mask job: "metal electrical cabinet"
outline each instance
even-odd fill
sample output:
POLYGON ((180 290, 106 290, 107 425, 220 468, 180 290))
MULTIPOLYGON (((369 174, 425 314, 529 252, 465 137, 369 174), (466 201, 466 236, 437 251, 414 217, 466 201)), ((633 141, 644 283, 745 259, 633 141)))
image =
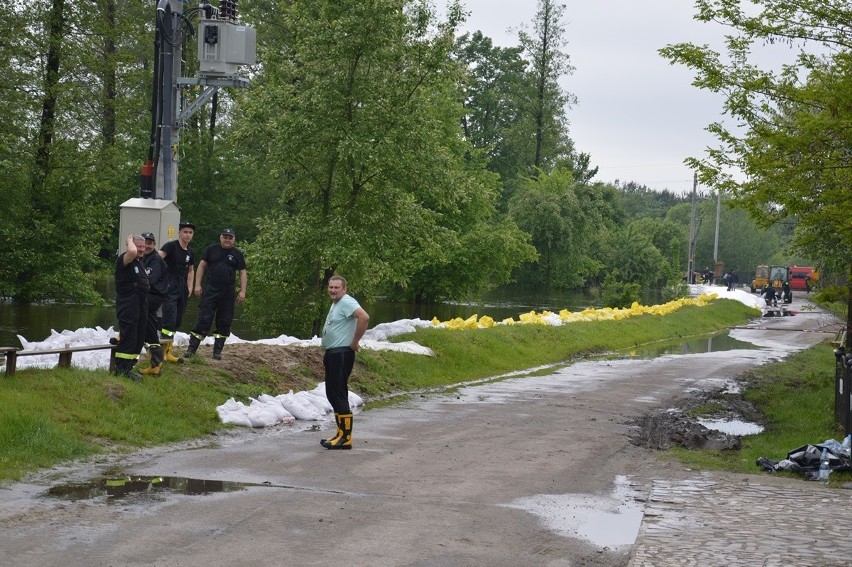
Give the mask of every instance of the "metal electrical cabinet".
POLYGON ((172 240, 177 237, 177 230, 180 220, 180 208, 172 201, 160 199, 132 198, 121 204, 120 211, 119 236, 118 241, 118 253, 124 252, 126 237, 132 234, 138 235, 144 232, 153 232, 157 239, 158 248, 167 241, 172 240))
POLYGON ((250 65, 256 62, 256 30, 249 26, 221 20, 202 20, 199 24, 198 42, 199 74, 203 76, 235 76, 240 65, 250 65))

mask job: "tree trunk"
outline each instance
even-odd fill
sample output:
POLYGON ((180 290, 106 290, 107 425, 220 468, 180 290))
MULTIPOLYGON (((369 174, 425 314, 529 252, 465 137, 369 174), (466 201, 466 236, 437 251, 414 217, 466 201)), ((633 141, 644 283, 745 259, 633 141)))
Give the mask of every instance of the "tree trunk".
POLYGON ((103 49, 104 66, 103 89, 102 144, 104 148, 112 147, 115 143, 116 129, 116 67, 115 63, 116 47, 114 36, 116 24, 115 12, 116 8, 115 0, 104 0, 104 18, 106 22, 103 49))
POLYGON ((65 27, 65 0, 52 0, 51 7, 45 25, 47 37, 48 50, 46 60, 44 91, 35 160, 35 169, 32 180, 33 198, 35 204, 39 203, 49 171, 51 151, 55 130, 56 110, 58 94, 63 35, 65 27))
POLYGON ((215 133, 217 114, 219 97, 218 96, 218 90, 216 90, 212 96, 211 107, 211 111, 209 125, 209 134, 212 142, 215 138, 215 133))
POLYGON ((847 275, 847 314, 845 340, 845 348, 847 352, 852 352, 852 267, 851 265, 847 275))

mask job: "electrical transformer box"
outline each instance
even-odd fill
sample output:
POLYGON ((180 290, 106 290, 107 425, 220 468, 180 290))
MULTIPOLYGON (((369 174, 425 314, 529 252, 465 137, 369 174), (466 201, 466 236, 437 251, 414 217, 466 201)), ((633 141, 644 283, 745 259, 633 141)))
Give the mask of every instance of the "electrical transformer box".
POLYGON ((160 199, 132 198, 121 204, 119 228, 118 253, 122 253, 125 249, 125 243, 127 236, 134 234, 139 235, 144 232, 152 232, 157 239, 157 249, 168 241, 177 238, 177 228, 180 222, 180 209, 174 202, 160 199))
POLYGON ((235 76, 240 65, 250 65, 256 62, 256 30, 250 26, 223 20, 202 20, 199 24, 198 43, 199 71, 201 76, 219 76, 224 77, 235 76))

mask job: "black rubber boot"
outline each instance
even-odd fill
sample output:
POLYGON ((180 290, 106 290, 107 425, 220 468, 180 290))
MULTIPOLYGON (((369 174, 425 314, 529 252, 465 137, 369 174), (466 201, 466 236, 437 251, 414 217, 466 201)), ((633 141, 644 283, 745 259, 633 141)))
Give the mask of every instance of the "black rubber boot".
POLYGON ((195 356, 197 350, 201 342, 202 338, 194 333, 190 333, 189 340, 189 345, 187 349, 184 354, 184 358, 190 358, 195 356))
POLYGON ((158 344, 150 344, 146 346, 150 353, 150 368, 140 369, 140 373, 144 375, 160 375, 160 370, 164 361, 164 350, 162 345, 158 344))
POLYGON ((348 450, 352 448, 352 438, 351 440, 353 413, 339 414, 339 425, 341 429, 341 435, 324 445, 327 449, 334 450, 348 450))
POLYGON ((335 413, 335 419, 337 427, 335 435, 331 437, 322 439, 319 443, 323 446, 326 447, 331 443, 336 441, 341 436, 343 432, 341 426, 340 414, 335 413))
POLYGON ((213 352, 213 358, 217 360, 222 360, 222 351, 225 343, 226 337, 215 337, 214 341, 213 352))
POLYGON ((115 375, 125 377, 133 381, 137 382, 143 379, 142 375, 133 370, 136 361, 131 359, 117 358, 116 361, 116 366, 115 375))

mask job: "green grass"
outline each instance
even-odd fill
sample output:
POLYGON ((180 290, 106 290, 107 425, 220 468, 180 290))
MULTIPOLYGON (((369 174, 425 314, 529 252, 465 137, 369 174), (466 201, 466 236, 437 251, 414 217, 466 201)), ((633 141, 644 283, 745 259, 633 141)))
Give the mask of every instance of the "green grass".
MULTIPOLYGON (((842 441, 844 432, 835 427, 834 415, 835 360, 832 346, 826 342, 800 352, 784 360, 756 368, 741 377, 748 385, 743 394, 765 417, 765 429, 762 433, 744 437, 739 451, 705 451, 677 449, 671 452, 686 464, 696 468, 755 473, 761 470, 755 463, 760 456, 777 462, 787 457, 787 453, 804 445, 821 443, 829 438, 842 441)), ((831 477, 840 480, 852 479, 851 473, 833 473, 831 477)), ((712 414, 712 408, 708 406, 706 414, 712 414)), ((799 477, 801 474, 783 473, 799 477)))
POLYGON ((708 307, 687 306, 667 316, 644 315, 626 320, 574 323, 558 327, 542 325, 499 326, 485 329, 454 330, 429 328, 419 329, 416 333, 396 336, 392 340, 398 342, 412 340, 433 350, 437 356, 428 358, 389 351, 361 351, 358 362, 366 369, 366 377, 356 371, 351 382, 353 389, 373 396, 404 390, 431 388, 475 380, 542 365, 568 361, 577 356, 608 352, 669 339, 690 337, 714 332, 742 323, 755 315, 755 311, 736 301, 721 300, 708 307))
MULTIPOLYGON (((112 375, 105 371, 90 371, 78 369, 21 369, 12 377, 0 376, 0 476, 0 481, 19 479, 28 472, 69 460, 83 458, 109 450, 125 451, 200 437, 223 428, 214 409, 229 397, 256 395, 258 386, 231 383, 204 363, 193 365, 197 375, 192 381, 165 371, 161 377, 136 383, 112 375)), ((274 382, 259 386, 273 388, 274 382)))
MULTIPOLYGON (((277 394, 287 384, 267 367, 254 372, 250 383, 241 382, 196 358, 179 368, 167 364, 161 376, 137 384, 102 371, 70 369, 22 369, 12 378, 0 378, 0 482, 20 479, 29 472, 70 460, 88 457, 106 451, 125 451, 202 437, 223 428, 214 409, 230 397, 243 400, 261 393, 277 394)), ((666 316, 645 315, 621 321, 574 323, 560 327, 520 325, 468 330, 422 329, 412 334, 395 337, 396 341, 413 340, 436 351, 435 358, 387 351, 361 351, 349 386, 372 401, 423 389, 443 387, 547 364, 565 362, 579 356, 611 351, 668 339, 690 337, 714 332, 743 323, 757 314, 737 301, 719 300, 706 307, 688 306, 666 316)))

